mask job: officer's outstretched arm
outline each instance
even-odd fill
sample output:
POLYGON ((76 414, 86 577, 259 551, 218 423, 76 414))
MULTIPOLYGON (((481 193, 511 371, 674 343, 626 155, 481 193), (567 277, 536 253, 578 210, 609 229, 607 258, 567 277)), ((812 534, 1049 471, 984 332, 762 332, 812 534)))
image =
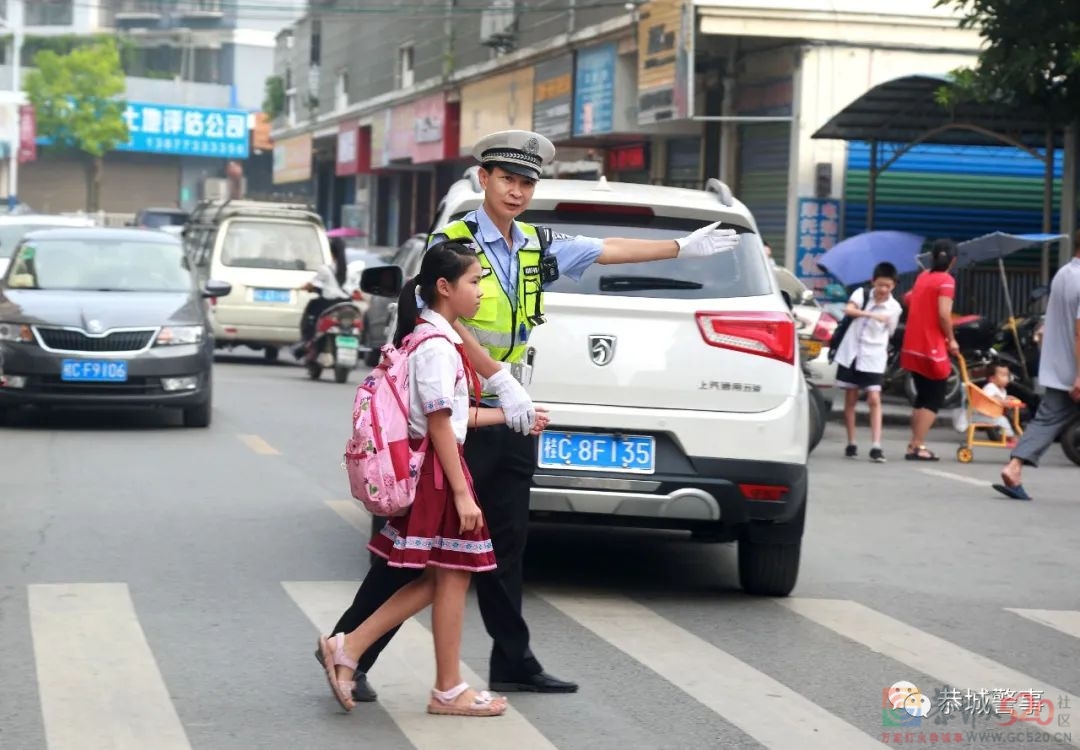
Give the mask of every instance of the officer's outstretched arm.
POLYGON ((474 368, 481 377, 489 379, 497 372, 501 370, 501 366, 480 344, 468 328, 458 321, 453 326, 463 340, 463 346, 466 354, 474 368))
POLYGON ((600 264, 621 264, 675 258, 678 253, 678 246, 674 240, 647 240, 623 238, 605 238, 603 242, 601 252, 596 262, 600 264))
POLYGON ((674 240, 648 240, 621 238, 604 238, 601 253, 596 262, 602 264, 616 264, 689 257, 702 257, 733 249, 739 245, 739 237, 734 229, 720 227, 721 221, 699 229, 687 236, 674 240))

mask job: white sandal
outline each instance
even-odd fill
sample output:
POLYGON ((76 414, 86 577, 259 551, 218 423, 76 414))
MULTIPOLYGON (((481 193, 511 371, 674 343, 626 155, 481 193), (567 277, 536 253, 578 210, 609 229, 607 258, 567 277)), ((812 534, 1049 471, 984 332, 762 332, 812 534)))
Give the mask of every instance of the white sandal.
POLYGON ((428 713, 435 715, 472 717, 484 717, 499 716, 505 713, 508 707, 505 697, 493 696, 489 691, 478 691, 470 704, 460 705, 456 703, 457 699, 469 689, 469 684, 464 682, 450 690, 444 691, 432 690, 432 699, 427 708, 428 713))

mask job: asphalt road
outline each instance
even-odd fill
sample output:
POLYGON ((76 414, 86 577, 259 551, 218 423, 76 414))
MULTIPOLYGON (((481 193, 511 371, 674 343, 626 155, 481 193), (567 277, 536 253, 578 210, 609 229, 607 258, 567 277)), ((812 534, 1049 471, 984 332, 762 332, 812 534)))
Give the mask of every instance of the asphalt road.
MULTIPOLYGON (((974 747, 1080 747, 1080 649, 1080 589, 1074 568, 1080 548, 1080 472, 1054 447, 1045 466, 1027 478, 1035 503, 1001 500, 988 488, 1005 453, 982 448, 970 466, 955 463, 953 433, 937 430, 932 441, 944 457, 937 465, 904 462, 902 428, 888 428, 887 465, 843 459, 842 425, 833 422, 812 461, 811 502, 799 585, 788 600, 749 599, 737 590, 734 547, 691 543, 679 535, 535 526, 530 543, 526 610, 537 653, 550 673, 580 681, 581 693, 567 696, 513 695, 508 716, 483 722, 429 717, 423 711, 434 670, 425 614, 404 628, 371 675, 382 701, 342 715, 311 655, 316 635, 336 620, 366 569, 367 518, 349 495, 340 462, 355 387, 307 380, 298 367, 239 356, 218 361, 214 425, 206 430, 183 429, 176 414, 75 412, 23 416, 0 433, 0 745, 3 750, 193 749, 400 748, 798 748, 842 750, 888 744, 974 747), (883 711, 883 690, 906 679, 931 700, 932 716, 902 723, 883 711), (1039 712, 1002 729, 1005 719, 978 709, 1006 691, 1041 691, 1039 712), (944 716, 936 699, 947 685, 961 707, 944 716)), ((475 606, 469 606, 462 662, 481 683, 486 676, 488 642, 475 606)))

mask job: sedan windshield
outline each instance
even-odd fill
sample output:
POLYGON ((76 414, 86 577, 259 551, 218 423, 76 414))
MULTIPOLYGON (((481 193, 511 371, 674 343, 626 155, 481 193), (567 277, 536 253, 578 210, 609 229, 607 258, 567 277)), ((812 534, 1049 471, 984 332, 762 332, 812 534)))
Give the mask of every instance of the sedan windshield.
POLYGON ((0 225, 0 259, 11 257, 14 250, 23 236, 29 232, 57 228, 62 228, 69 225, 42 223, 30 224, 10 224, 0 225))
POLYGON ((25 242, 16 250, 5 284, 10 288, 84 291, 89 290, 147 292, 188 292, 195 285, 180 244, 108 239, 44 239, 25 242))

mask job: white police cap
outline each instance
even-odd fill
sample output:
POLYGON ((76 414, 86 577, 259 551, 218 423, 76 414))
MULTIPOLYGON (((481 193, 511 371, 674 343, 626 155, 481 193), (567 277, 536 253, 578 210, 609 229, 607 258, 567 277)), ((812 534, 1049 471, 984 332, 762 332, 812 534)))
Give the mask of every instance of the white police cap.
POLYGON ((555 156, 555 147, 546 137, 534 132, 518 130, 508 130, 494 133, 483 138, 475 144, 472 154, 480 163, 498 166, 508 171, 533 180, 539 180, 541 173, 541 167, 551 163, 555 156))

